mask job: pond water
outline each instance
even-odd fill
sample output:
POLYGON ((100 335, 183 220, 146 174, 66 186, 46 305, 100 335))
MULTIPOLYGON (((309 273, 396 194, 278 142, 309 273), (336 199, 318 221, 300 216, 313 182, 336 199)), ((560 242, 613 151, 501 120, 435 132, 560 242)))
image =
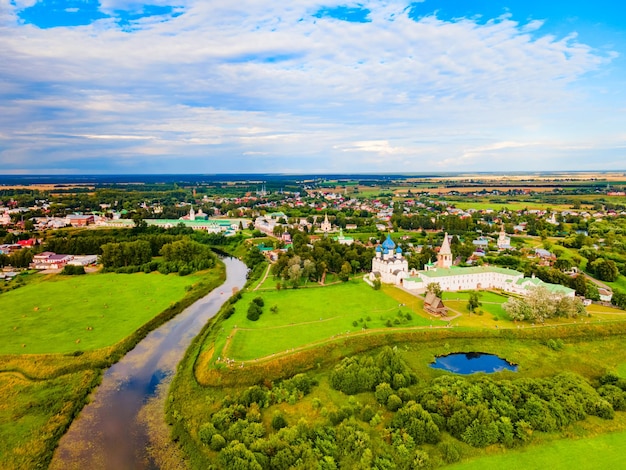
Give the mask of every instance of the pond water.
POLYGON ((499 372, 504 370, 517 371, 517 365, 511 363, 495 355, 491 354, 475 352, 469 353, 457 353, 436 357, 435 361, 429 365, 433 368, 446 370, 453 373, 466 375, 479 372, 490 373, 499 372))
MULTIPOLYGON (((168 322, 152 332, 124 357, 106 371, 101 384, 92 395, 90 403, 84 408, 61 440, 50 466, 50 470, 95 469, 149 469, 158 468, 148 451, 149 439, 147 427, 139 418, 141 411, 157 390, 171 378, 190 343, 210 318, 216 314, 235 289, 241 289, 245 283, 247 270, 246 265, 234 258, 226 258, 227 279, 225 283, 192 305, 168 322)), ((156 410, 161 414, 166 396, 162 396, 163 403, 156 410)))

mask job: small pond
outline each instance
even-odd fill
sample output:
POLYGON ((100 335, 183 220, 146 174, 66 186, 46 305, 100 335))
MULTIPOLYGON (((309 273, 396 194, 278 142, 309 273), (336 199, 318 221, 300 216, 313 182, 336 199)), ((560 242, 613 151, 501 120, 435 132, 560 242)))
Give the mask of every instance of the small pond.
POLYGON ((495 355, 491 354, 475 352, 469 353, 457 353, 436 357, 434 362, 429 365, 433 368, 441 369, 458 374, 470 374, 479 372, 490 373, 498 372, 505 370, 517 371, 517 365, 511 363, 495 355))

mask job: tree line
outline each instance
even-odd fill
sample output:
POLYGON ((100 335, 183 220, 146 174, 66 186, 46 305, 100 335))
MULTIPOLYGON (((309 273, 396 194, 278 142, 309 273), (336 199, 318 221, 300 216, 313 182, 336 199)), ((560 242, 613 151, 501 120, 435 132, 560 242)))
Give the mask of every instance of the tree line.
POLYGON ((206 460, 223 469, 351 468, 358 469, 432 468, 458 461, 466 454, 466 446, 482 448, 496 443, 508 448, 523 446, 532 441, 536 432, 556 432, 591 415, 612 420, 616 411, 626 410, 626 380, 608 373, 593 384, 573 373, 562 373, 553 377, 510 380, 495 380, 489 377, 475 379, 446 375, 424 382, 419 381, 395 348, 385 347, 377 354, 342 361, 330 373, 330 385, 347 396, 340 406, 329 401, 326 393, 314 395, 319 383, 308 374, 300 374, 286 380, 255 385, 225 397, 212 411, 209 418, 197 426, 195 434, 206 460), (299 412, 291 411, 297 405, 299 412))

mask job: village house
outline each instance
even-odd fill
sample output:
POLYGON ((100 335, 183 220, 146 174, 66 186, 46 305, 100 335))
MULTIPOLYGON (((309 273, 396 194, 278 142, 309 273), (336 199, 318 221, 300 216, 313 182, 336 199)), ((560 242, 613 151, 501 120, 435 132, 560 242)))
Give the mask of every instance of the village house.
POLYGON ((33 269, 41 270, 54 269, 61 269, 69 262, 74 258, 72 255, 60 254, 56 254, 52 252, 44 252, 34 256, 31 265, 33 269))

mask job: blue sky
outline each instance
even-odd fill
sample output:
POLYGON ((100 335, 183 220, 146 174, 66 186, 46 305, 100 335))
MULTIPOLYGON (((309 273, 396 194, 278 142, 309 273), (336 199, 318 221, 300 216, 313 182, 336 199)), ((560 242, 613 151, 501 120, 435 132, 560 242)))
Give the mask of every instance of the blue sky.
POLYGON ((427 0, 420 2, 392 0, 349 2, 293 0, 289 2, 239 0, 155 0, 149 4, 123 0, 0 0, 0 173, 285 173, 481 171, 626 170, 626 2, 540 0, 427 0))

